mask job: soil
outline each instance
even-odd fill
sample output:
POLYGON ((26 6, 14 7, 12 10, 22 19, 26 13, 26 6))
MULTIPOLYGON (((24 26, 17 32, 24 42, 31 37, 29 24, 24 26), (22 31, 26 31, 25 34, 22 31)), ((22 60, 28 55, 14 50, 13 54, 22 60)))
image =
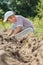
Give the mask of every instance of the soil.
POLYGON ((0 65, 43 65, 43 34, 41 38, 42 39, 39 39, 36 37, 34 33, 29 34, 28 33, 27 38, 21 40, 20 42, 18 41, 13 37, 10 38, 10 37, 5 34, 3 33, 5 32, 0 32, 0 65))

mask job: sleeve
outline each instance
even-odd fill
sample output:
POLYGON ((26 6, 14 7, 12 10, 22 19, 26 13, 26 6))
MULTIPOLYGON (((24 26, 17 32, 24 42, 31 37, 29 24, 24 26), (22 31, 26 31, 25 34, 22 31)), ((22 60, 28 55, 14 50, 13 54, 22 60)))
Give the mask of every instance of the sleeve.
POLYGON ((20 26, 23 27, 23 19, 19 17, 17 20, 17 24, 16 27, 20 26))
POLYGON ((11 29, 15 29, 16 28, 16 24, 13 23, 11 26, 11 29))

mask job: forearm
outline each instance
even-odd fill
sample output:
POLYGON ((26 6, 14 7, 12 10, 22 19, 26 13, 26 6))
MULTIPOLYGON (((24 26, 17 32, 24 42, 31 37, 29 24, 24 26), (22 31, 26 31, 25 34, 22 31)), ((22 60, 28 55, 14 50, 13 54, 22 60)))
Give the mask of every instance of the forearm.
POLYGON ((13 34, 14 30, 10 29, 7 33, 9 37, 10 36, 13 34))
POLYGON ((19 27, 21 26, 17 27, 14 31, 12 35, 13 36, 21 31, 21 27, 19 27))

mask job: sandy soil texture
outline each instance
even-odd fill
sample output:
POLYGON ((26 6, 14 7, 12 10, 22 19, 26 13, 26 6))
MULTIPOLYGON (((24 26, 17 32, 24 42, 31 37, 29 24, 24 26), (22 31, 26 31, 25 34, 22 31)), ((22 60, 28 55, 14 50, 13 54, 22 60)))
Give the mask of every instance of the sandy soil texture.
POLYGON ((14 37, 12 38, 11 38, 4 34, 4 32, 0 32, 0 65, 43 65, 43 34, 41 38, 42 39, 38 39, 33 33, 29 34, 28 34, 27 38, 22 39, 19 43, 14 37))

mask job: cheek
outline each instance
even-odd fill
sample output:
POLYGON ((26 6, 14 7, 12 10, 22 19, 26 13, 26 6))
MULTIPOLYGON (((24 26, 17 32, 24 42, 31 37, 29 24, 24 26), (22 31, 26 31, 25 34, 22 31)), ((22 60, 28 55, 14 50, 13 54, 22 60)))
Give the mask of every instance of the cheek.
POLYGON ((13 21, 13 19, 9 19, 8 21, 12 23, 13 21))
POLYGON ((15 18, 12 18, 13 21, 15 21, 15 18))
POLYGON ((15 21, 15 18, 12 18, 11 22, 14 23, 15 23, 16 19, 15 21))
POLYGON ((8 20, 10 23, 14 23, 16 21, 15 18, 9 18, 8 20))

